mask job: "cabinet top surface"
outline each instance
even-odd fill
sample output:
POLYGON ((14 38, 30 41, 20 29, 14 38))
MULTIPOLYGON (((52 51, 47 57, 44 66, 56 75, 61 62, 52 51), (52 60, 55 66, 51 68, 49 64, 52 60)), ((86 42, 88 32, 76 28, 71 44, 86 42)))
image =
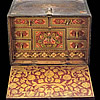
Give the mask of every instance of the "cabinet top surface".
POLYGON ((86 0, 13 0, 11 7, 8 13, 8 16, 45 16, 49 15, 56 16, 89 16, 91 15, 89 10, 88 7, 86 0))

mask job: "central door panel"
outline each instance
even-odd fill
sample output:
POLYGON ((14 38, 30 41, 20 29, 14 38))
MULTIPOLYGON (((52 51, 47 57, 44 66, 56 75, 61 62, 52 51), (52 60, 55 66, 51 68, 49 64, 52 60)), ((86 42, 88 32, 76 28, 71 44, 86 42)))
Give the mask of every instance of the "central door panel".
POLYGON ((33 49, 36 50, 65 50, 65 29, 33 29, 33 49))

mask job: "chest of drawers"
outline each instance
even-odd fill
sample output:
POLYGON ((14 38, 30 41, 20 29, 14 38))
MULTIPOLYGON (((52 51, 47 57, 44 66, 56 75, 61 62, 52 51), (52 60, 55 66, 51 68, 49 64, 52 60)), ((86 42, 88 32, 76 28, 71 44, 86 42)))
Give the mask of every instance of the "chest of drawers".
MULTIPOLYGON (((86 70, 83 68, 88 68, 90 51, 90 39, 91 15, 88 8, 87 3, 85 0, 46 0, 14 0, 8 14, 8 28, 9 44, 10 64, 13 65, 11 71, 10 79, 8 89, 7 96, 8 100, 10 98, 39 98, 43 97, 44 98, 69 97, 94 97, 91 83, 90 78, 87 74, 89 74, 88 69, 86 70), (78 87, 78 90, 74 90, 75 85, 75 84, 78 85, 78 83, 74 81, 72 81, 73 77, 73 68, 75 68, 74 72, 75 71, 77 75, 80 73, 80 77, 82 77, 84 82, 83 83, 87 83, 87 81, 86 77, 88 78, 89 90, 82 87, 78 87), (13 73, 26 73, 27 75, 26 82, 24 79, 21 81, 25 81, 23 86, 15 89, 10 89, 14 87, 10 85, 16 83, 15 88, 18 84, 22 84, 20 82, 18 83, 14 82, 15 79, 15 81, 20 80, 20 75, 22 78, 21 74, 17 77, 16 78, 16 74, 11 74, 13 73), (37 81, 33 81, 33 83, 29 82, 33 78, 37 78, 38 82, 37 81), (65 84, 69 84, 73 83, 74 85, 74 86, 69 86, 68 88, 65 84), (63 76, 64 79, 64 75, 66 76, 65 81, 61 82, 63 76), (38 74, 43 70, 46 70, 46 72, 41 74, 38 74), (31 73, 36 71, 37 75, 34 75, 31 73), (30 86, 28 90, 24 90, 27 86, 27 89, 29 84, 30 86), (66 70, 61 71, 64 65, 66 70), (56 85, 53 85, 57 81, 60 84, 56 85), (67 78, 69 81, 69 78, 71 78, 70 83, 68 83, 67 78), (82 93, 78 91, 86 91, 85 92, 87 93, 82 93), (43 84, 46 84, 47 88, 45 88, 43 84), (36 83, 36 87, 32 88, 32 84, 34 87, 36 83), (38 93, 39 94, 35 93, 35 88, 38 93), (58 94, 60 95, 55 94, 58 90, 58 94), (56 70, 58 70, 58 73, 56 74, 56 70), (63 85, 59 85, 61 84, 60 83, 64 83, 63 85), (34 69, 32 72, 30 69, 34 69), (27 79, 29 76, 31 79, 27 79), (66 89, 62 86, 66 86, 66 89), (11 92, 15 90, 15 93, 11 92), (23 92, 23 95, 19 94, 23 92), (77 91, 76 95, 74 92, 77 91), (65 90, 67 92, 64 94, 65 90), (36 70, 35 71, 34 67, 36 68, 36 70), (77 71, 80 71, 78 74, 77 71), (34 92, 34 93, 31 94, 31 92, 34 92), (59 68, 57 67, 59 64, 59 68), (54 67, 53 71, 52 67, 54 67), (38 69, 39 68, 42 70, 39 70, 38 69), (30 95, 26 94, 29 93, 30 95), (60 92, 63 91, 63 93, 60 92), (30 65, 32 66, 27 66, 30 65), (25 69, 26 71, 23 70, 25 69), (49 89, 48 87, 49 84, 49 89)), ((81 84, 81 80, 79 80, 81 84)))
POLYGON ((62 63, 61 61, 65 62, 65 64, 68 60, 70 61, 74 61, 78 60, 80 64, 80 61, 84 63, 88 63, 89 51, 89 44, 90 22, 90 16, 83 17, 57 17, 53 16, 33 17, 17 17, 13 16, 15 17, 8 17, 9 25, 9 40, 11 56, 10 55, 11 61, 11 62, 15 64, 15 63, 18 64, 22 62, 25 63, 37 63, 41 62, 45 64, 44 60, 45 61, 48 61, 49 63, 55 60, 55 62, 59 61, 60 59, 60 63, 62 63))

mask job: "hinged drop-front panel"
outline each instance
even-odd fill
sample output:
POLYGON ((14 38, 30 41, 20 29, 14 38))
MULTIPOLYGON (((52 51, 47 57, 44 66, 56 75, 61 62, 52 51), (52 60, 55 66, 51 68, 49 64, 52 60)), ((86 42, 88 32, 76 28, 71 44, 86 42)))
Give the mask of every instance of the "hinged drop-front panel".
MULTIPOLYGON (((70 98, 74 98, 76 97, 82 99, 80 98, 85 98, 94 97, 94 95, 92 87, 90 75, 89 70, 87 65, 34 65, 32 66, 11 66, 11 70, 9 80, 7 95, 8 100, 12 98, 12 99, 13 100, 13 98, 16 98, 16 100, 28 98, 34 99, 35 98, 70 98)), ((93 100, 92 98, 91 100, 93 100)))
POLYGON ((36 63, 39 61, 44 61, 48 60, 52 62, 53 60, 58 61, 64 61, 62 62, 71 61, 81 61, 85 63, 88 63, 89 47, 89 37, 90 17, 50 17, 46 16, 48 17, 8 17, 8 21, 10 46, 10 56, 12 64, 13 63, 36 63))

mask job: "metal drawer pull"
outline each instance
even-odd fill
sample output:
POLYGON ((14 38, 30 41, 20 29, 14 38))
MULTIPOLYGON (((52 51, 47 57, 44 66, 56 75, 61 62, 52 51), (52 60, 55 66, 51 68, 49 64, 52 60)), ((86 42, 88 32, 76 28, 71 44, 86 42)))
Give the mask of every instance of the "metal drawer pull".
POLYGON ((65 25, 69 25, 70 24, 70 20, 66 20, 65 23, 65 25))
POLYGON ((78 48, 78 44, 76 44, 75 48, 77 49, 78 48))

